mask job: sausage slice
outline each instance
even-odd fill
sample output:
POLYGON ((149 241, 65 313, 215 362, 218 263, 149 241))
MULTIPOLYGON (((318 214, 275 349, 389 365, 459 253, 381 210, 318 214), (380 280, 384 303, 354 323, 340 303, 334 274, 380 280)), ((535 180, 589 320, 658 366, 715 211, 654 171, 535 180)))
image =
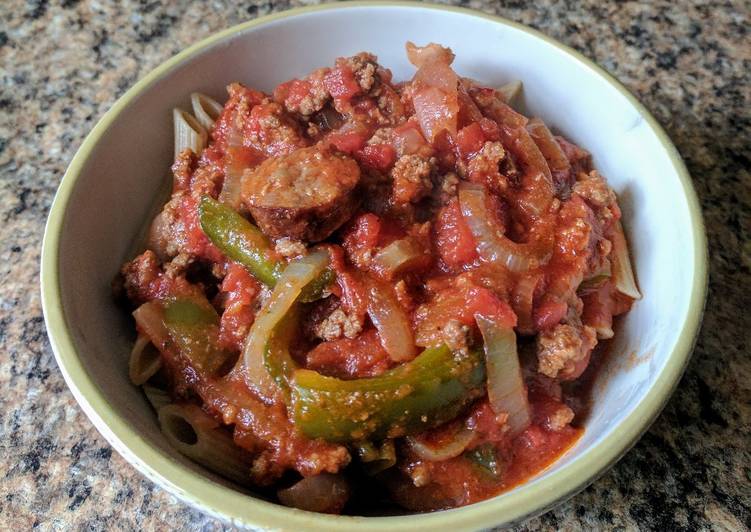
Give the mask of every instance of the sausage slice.
POLYGON ((268 235, 276 238, 285 237, 315 243, 326 238, 351 217, 358 205, 355 193, 360 177, 360 169, 355 160, 343 154, 332 151, 328 146, 318 145, 311 147, 299 149, 289 154, 267 160, 244 175, 242 187, 243 200, 262 231, 268 235))

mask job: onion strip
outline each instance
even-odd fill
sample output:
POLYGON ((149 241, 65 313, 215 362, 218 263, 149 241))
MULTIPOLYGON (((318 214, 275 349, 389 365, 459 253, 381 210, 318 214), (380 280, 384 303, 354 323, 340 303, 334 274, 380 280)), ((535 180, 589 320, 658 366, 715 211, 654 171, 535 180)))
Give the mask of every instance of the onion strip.
POLYGON ((476 241, 477 252, 486 261, 492 263, 500 263, 512 272, 521 273, 538 266, 540 261, 531 255, 530 250, 525 249, 526 245, 513 242, 489 225, 490 215, 487 208, 485 186, 473 183, 463 182, 459 184, 458 196, 462 213, 476 241))
POLYGON ((263 399, 270 401, 278 391, 277 385, 269 374, 264 363, 264 352, 275 327, 288 313, 305 286, 318 277, 325 269, 329 262, 328 252, 322 251, 316 251, 298 260, 291 262, 281 274, 266 305, 261 311, 254 322, 247 337, 242 357, 238 360, 238 364, 244 364, 247 372, 247 384, 263 399))
POLYGON ((217 200, 225 204, 238 211, 241 202, 242 178, 245 168, 230 160, 225 166, 224 178, 221 190, 217 200))
POLYGON ((453 458, 462 454, 475 436, 473 431, 466 428, 463 428, 456 433, 454 437, 450 441, 438 446, 430 445, 413 436, 408 436, 406 439, 413 452, 420 458, 424 460, 435 462, 447 460, 453 458))
POLYGON ((512 436, 517 434, 524 430, 531 422, 531 413, 518 356, 516 342, 516 336, 512 327, 501 327, 496 322, 476 313, 475 319, 483 337, 486 363, 488 399, 491 407, 496 414, 504 413, 508 414, 508 425, 512 436))
POLYGON ((396 275, 408 269, 416 263, 421 261, 425 255, 423 250, 413 238, 408 237, 396 240, 386 246, 374 256, 374 264, 377 269, 390 279, 396 275))
POLYGON ((411 325, 406 313, 399 303, 391 287, 385 284, 377 282, 373 279, 367 279, 368 302, 367 308, 370 318, 377 330, 382 345, 392 360, 400 362, 412 359, 417 354, 411 325))

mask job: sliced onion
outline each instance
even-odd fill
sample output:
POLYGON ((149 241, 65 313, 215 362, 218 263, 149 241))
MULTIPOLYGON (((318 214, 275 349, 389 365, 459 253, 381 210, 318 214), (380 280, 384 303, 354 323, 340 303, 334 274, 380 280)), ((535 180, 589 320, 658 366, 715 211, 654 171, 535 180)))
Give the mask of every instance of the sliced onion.
POLYGON ((518 273, 525 272, 536 265, 537 261, 519 244, 513 242, 502 235, 489 224, 490 216, 487 208, 485 187, 482 185, 466 182, 460 182, 458 196, 462 213, 476 241, 477 253, 489 263, 500 263, 510 271, 518 273))
POLYGON ((385 350, 394 361, 404 361, 412 359, 417 354, 412 330, 409 318, 404 310, 400 305, 393 290, 390 286, 372 279, 367 279, 368 301, 367 307, 370 318, 378 332, 381 343, 385 350))
POLYGON ((474 437, 474 432, 465 427, 457 432, 452 439, 439 445, 431 445, 414 436, 407 436, 407 441, 413 451, 418 457, 428 461, 443 461, 461 455, 474 437))
POLYGON ((405 45, 408 60, 414 66, 420 68, 426 64, 435 63, 440 63, 450 65, 453 61, 455 56, 450 49, 434 43, 429 43, 428 45, 420 47, 409 41, 405 45))
POLYGON ((436 87, 429 86, 418 91, 413 97, 413 106, 423 134, 430 143, 434 142, 440 133, 447 131, 452 135, 456 135, 458 119, 458 98, 456 88, 451 95, 436 87))
POLYGON ((497 92, 501 94, 506 104, 511 104, 521 93, 523 86, 522 82, 519 80, 515 80, 504 85, 498 88, 497 92))
POLYGON ((314 512, 337 513, 343 508, 349 497, 349 486, 344 476, 327 473, 322 473, 315 476, 304 478, 288 488, 278 490, 277 495, 280 501, 286 506, 314 512))
POLYGON ((396 240, 385 247, 374 257, 374 265, 380 272, 384 273, 388 279, 410 268, 417 263, 421 263, 425 257, 425 251, 412 237, 404 237, 406 238, 396 240))
POLYGON ((619 219, 615 225, 612 238, 613 250, 611 256, 614 285, 619 292, 635 300, 641 299, 641 294, 637 286, 631 264, 628 245, 619 219))
POLYGON ((237 210, 241 202, 242 178, 245 168, 230 160, 225 166, 225 175, 221 191, 218 197, 219 201, 237 210))
POLYGON ((527 125, 526 128, 529 133, 547 162, 549 168, 552 173, 567 173, 570 169, 570 163, 562 149, 550 131, 541 119, 537 118, 532 118, 527 125))
POLYGON ((513 301, 513 307, 518 319, 517 330, 523 334, 533 334, 535 330, 535 326, 533 318, 534 297, 537 286, 542 278, 542 274, 523 275, 514 288, 513 301))
POLYGON ((508 414, 508 425, 512 436, 522 431, 531 423, 531 412, 523 379, 516 346, 516 336, 512 327, 504 327, 477 313, 475 319, 483 337, 486 363, 488 398, 491 407, 496 414, 504 413, 508 414))
POLYGON ((412 127, 408 127, 400 131, 396 131, 394 134, 394 142, 399 156, 415 154, 429 145, 421 133, 416 129, 412 127))
POLYGON ((253 324, 246 340, 242 357, 238 360, 238 364, 244 364, 247 372, 246 379, 248 386, 258 394, 263 400, 270 401, 278 391, 278 387, 266 370, 264 363, 264 353, 271 334, 275 327, 290 310, 304 287, 319 276, 329 264, 329 257, 327 252, 319 250, 290 263, 282 273, 266 305, 259 314, 253 324))

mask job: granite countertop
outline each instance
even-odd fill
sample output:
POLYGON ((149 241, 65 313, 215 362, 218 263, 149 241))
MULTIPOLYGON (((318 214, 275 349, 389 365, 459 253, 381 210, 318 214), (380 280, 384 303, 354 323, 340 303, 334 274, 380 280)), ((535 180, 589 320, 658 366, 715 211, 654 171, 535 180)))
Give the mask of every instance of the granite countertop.
MULTIPOLYGON (((457 2, 533 26, 586 54, 613 74, 635 93, 665 127, 688 165, 703 206, 710 245, 711 276, 706 315, 693 359, 673 398, 655 424, 626 457, 590 487, 556 509, 519 527, 527 529, 746 529, 751 522, 751 323, 748 292, 751 288, 751 35, 751 8, 746 0, 658 2, 533 2, 474 0, 457 2)), ((44 224, 55 190, 71 157, 95 122, 129 86, 159 63, 195 41, 233 24, 299 4, 288 0, 236 2, 154 2, 10 0, 0 10, 0 374, 0 471, 0 521, 9 529, 152 529, 156 528, 221 529, 225 526, 189 507, 144 478, 107 445, 77 405, 57 368, 45 332, 38 286, 40 247, 44 224)))

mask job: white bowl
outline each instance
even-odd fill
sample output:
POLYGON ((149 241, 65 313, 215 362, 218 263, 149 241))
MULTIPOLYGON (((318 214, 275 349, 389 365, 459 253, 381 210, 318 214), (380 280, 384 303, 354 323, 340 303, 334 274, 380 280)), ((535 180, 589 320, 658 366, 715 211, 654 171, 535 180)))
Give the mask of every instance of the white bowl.
POLYGON ((123 96, 94 128, 74 158, 62 182, 49 216, 42 256, 43 305, 53 349, 68 384, 87 415, 117 451, 153 481, 199 509, 233 523, 251 527, 328 530, 436 529, 476 529, 511 522, 542 511, 581 489, 624 454, 660 412, 687 363, 700 322, 706 287, 706 245, 699 207, 688 174, 674 147, 652 117, 623 87, 584 57, 527 27, 470 11, 413 4, 349 4, 297 10, 262 18, 224 31, 195 45, 158 67, 123 96), (643 298, 621 322, 613 345, 614 353, 594 387, 595 398, 584 436, 559 461, 523 485, 497 497, 464 508, 406 517, 348 517, 314 514, 282 507, 247 495, 178 454, 161 435, 154 415, 139 389, 129 384, 127 366, 132 330, 122 310, 113 304, 109 284, 123 261, 130 256, 152 209, 172 157, 171 108, 188 105, 188 93, 198 90, 223 99, 225 85, 236 80, 267 91, 280 82, 332 63, 335 57, 371 50, 400 80, 412 76, 403 48, 408 39, 420 44, 435 41, 453 48, 458 73, 495 85, 521 78, 527 110, 593 153, 595 167, 604 174, 618 193, 643 298))

